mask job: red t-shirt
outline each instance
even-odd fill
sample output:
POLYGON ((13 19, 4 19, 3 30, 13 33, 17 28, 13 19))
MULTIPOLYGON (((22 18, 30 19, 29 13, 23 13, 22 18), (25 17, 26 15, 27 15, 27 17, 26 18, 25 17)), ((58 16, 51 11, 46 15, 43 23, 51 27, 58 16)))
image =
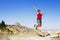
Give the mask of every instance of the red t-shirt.
POLYGON ((39 12, 37 12, 37 20, 41 20, 42 18, 42 14, 39 12))

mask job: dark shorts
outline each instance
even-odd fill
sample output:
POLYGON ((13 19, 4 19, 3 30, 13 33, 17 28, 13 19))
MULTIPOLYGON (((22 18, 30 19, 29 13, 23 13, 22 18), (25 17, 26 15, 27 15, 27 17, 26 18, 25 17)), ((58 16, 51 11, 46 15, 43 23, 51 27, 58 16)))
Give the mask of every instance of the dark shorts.
POLYGON ((41 20, 37 20, 37 23, 42 23, 42 21, 41 20))

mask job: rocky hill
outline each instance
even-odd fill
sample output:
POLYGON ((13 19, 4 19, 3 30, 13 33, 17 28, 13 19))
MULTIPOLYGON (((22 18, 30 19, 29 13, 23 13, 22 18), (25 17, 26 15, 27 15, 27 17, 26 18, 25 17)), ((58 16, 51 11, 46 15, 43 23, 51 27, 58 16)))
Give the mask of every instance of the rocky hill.
POLYGON ((5 31, 0 30, 0 34, 1 32, 5 32, 9 34, 10 35, 33 35, 31 36, 35 35, 34 36, 47 37, 60 37, 60 32, 57 32, 51 33, 39 30, 32 29, 25 26, 23 26, 19 23, 17 21, 15 25, 7 25, 6 29, 3 30, 5 31))
POLYGON ((0 30, 0 32, 5 32, 9 34, 10 35, 19 35, 17 34, 24 35, 31 35, 42 36, 43 37, 49 35, 49 33, 43 32, 41 30, 37 30, 29 28, 25 26, 23 26, 19 23, 17 21, 15 25, 5 25, 7 26, 5 30, 4 28, 4 31, 0 30))

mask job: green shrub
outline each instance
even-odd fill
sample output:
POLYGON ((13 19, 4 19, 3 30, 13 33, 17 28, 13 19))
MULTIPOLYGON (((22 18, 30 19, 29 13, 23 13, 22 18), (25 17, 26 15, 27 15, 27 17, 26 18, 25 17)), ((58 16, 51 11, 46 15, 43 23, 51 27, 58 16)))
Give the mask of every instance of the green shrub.
POLYGON ((7 26, 6 26, 4 21, 3 20, 0 24, 0 29, 2 30, 6 29, 7 26))

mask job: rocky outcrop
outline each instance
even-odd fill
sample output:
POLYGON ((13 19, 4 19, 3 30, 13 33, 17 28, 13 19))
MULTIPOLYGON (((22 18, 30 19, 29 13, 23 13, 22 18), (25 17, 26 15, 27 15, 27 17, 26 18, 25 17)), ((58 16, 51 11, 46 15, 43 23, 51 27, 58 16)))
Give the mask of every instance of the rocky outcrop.
POLYGON ((59 37, 60 39, 60 32, 57 32, 51 33, 39 30, 31 29, 25 26, 23 26, 19 23, 17 21, 15 25, 7 25, 6 30, 5 30, 8 34, 12 34, 17 35, 17 34, 22 35, 35 35, 41 37, 52 37, 56 38, 59 37))
POLYGON ((60 38, 60 32, 53 32, 55 33, 51 33, 50 36, 46 36, 49 37, 56 38, 60 38))
POLYGON ((35 35, 43 37, 48 36, 50 34, 47 32, 48 33, 44 32, 40 31, 42 30, 37 30, 29 28, 25 26, 23 26, 19 23, 17 21, 15 25, 7 25, 7 27, 6 28, 8 33, 11 34, 16 34, 29 35, 35 35))

